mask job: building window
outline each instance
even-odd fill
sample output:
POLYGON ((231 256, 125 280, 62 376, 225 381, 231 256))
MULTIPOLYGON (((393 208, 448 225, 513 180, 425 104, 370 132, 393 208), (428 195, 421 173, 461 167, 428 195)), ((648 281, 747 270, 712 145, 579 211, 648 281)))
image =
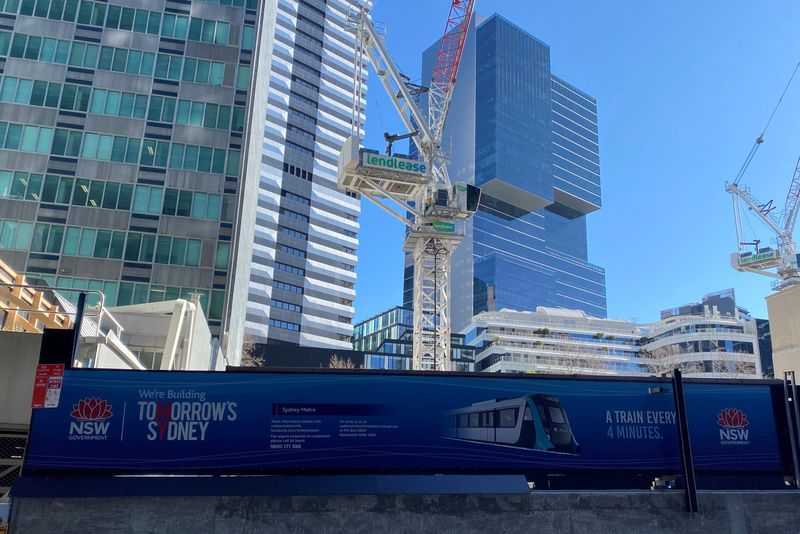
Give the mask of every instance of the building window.
POLYGON ((281 195, 286 198, 303 205, 310 206, 310 199, 301 196, 287 191, 282 189, 281 195))
POLYGON ((146 114, 148 97, 147 95, 106 90, 104 89, 93 89, 91 97, 91 102, 89 106, 90 113, 101 114, 129 118, 144 119, 146 114))
POLYGON ((274 279, 272 284, 273 288, 279 289, 299 294, 303 294, 304 291, 302 287, 278 281, 274 279))
POLYGON ((217 247, 215 257, 215 269, 223 270, 227 270, 229 262, 230 257, 230 253, 231 243, 221 241, 217 243, 217 247))
POLYGON ((255 42, 255 30, 254 26, 246 25, 242 26, 241 44, 241 48, 245 50, 253 50, 255 42))
POLYGON ((308 234, 286 227, 280 225, 280 231, 286 235, 300 240, 307 241, 308 239, 308 234))
POLYGON ((269 319, 268 322, 269 326, 273 326, 274 327, 293 331, 298 332, 300 331, 300 325, 296 323, 291 323, 291 322, 269 319))
POLYGON ((310 219, 306 216, 297 212, 285 208, 281 208, 280 213, 289 219, 295 220, 304 223, 308 223, 310 219))
POLYGON ((282 301, 274 299, 271 299, 271 306, 282 309, 298 313, 302 313, 302 306, 295 304, 282 301))
POLYGON ((285 253, 299 257, 304 258, 306 257, 306 252, 302 250, 284 245, 280 245, 279 250, 285 253))
POLYGON ((305 269, 304 269, 279 262, 275 262, 276 269, 294 274, 301 276, 305 276, 305 269))
POLYGON ((159 187, 154 187, 142 185, 137 185, 136 187, 132 211, 140 213, 161 214, 163 205, 164 189, 159 187))

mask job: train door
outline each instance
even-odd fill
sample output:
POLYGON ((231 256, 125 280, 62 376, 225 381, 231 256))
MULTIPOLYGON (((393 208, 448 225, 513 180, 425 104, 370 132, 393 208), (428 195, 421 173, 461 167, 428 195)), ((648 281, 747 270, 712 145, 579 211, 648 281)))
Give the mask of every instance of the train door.
POLYGON ((535 448, 536 444, 536 431, 533 414, 530 403, 526 402, 524 407, 517 446, 527 448, 535 448))
POLYGON ((495 442, 495 434, 494 411, 486 411, 481 413, 481 440, 489 442, 495 442))

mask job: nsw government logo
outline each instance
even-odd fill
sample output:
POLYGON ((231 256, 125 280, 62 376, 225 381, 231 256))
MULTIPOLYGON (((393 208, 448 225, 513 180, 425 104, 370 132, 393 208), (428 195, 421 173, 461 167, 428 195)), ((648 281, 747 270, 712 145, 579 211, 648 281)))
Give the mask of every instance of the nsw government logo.
POLYGON ((111 410, 112 406, 105 400, 95 397, 91 397, 80 400, 77 404, 73 404, 73 410, 70 415, 75 420, 70 422, 69 435, 69 440, 106 440, 110 424, 107 419, 111 418, 113 414, 111 410))
POLYGON ((717 415, 717 422, 719 426, 720 443, 723 445, 749 445, 749 429, 746 427, 750 424, 747 415, 737 408, 725 408, 717 415))

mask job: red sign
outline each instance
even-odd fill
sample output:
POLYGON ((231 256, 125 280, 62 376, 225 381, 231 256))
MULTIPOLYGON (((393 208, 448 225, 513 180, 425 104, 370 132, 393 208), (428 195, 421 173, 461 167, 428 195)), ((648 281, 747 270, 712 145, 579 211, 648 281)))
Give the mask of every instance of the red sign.
POLYGON ((36 372, 32 400, 32 408, 53 408, 58 407, 65 366, 62 364, 38 364, 36 372))

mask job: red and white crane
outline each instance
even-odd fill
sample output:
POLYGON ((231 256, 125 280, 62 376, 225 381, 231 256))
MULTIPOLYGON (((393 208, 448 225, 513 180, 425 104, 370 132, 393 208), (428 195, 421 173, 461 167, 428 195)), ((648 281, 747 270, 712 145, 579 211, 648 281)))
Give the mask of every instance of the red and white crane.
POLYGON ((428 93, 428 115, 422 112, 415 97, 420 94, 420 87, 410 83, 397 67, 385 47, 382 38, 373 25, 368 11, 363 9, 351 17, 356 38, 355 85, 351 135, 340 154, 338 188, 362 194, 408 226, 403 250, 412 254, 414 261, 413 370, 451 370, 450 347, 450 277, 452 252, 464 237, 465 222, 477 209, 480 193, 476 187, 462 183, 451 185, 442 148, 442 135, 468 31, 475 0, 453 0, 438 55, 428 93), (422 160, 386 155, 361 148, 360 108, 363 89, 361 82, 366 56, 403 122, 407 132, 387 139, 412 138, 422 160))

